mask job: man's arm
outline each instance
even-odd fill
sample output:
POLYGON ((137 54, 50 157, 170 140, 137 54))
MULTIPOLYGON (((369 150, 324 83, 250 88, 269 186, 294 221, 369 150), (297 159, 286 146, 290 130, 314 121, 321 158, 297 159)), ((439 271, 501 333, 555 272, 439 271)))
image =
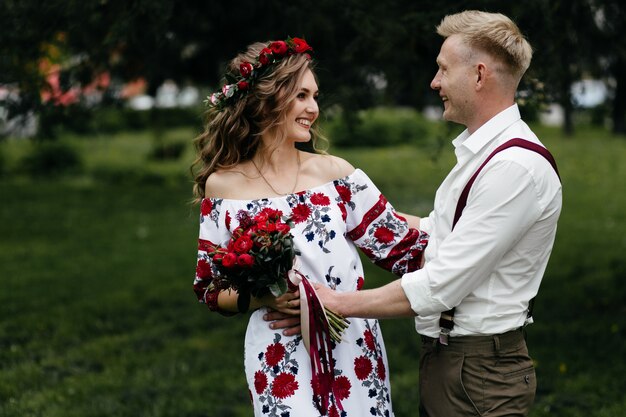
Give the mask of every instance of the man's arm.
POLYGON ((398 279, 384 286, 378 288, 351 292, 336 292, 327 287, 320 284, 314 284, 317 293, 325 307, 345 317, 374 318, 385 318, 414 317, 416 314, 411 308, 410 304, 401 286, 401 280, 398 279))

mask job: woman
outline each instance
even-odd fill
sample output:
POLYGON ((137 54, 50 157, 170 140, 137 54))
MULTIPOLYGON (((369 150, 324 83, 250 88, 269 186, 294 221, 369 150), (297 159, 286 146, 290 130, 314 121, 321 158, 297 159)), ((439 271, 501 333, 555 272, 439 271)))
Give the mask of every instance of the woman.
POLYGON ((409 227, 405 218, 398 215, 365 174, 344 160, 319 151, 303 152, 295 146, 304 144, 316 149, 318 136, 313 126, 319 114, 317 101, 318 89, 311 58, 312 50, 303 39, 291 38, 284 41, 254 44, 230 63, 227 78, 230 82, 208 100, 208 121, 205 132, 195 140, 199 155, 196 161, 195 194, 201 205, 198 265, 194 286, 198 299, 212 310, 227 315, 252 311, 245 339, 245 370, 255 415, 298 416, 339 415, 360 417, 366 415, 393 416, 385 349, 378 322, 374 320, 353 319, 339 344, 332 343, 333 369, 328 405, 320 401, 322 388, 312 385, 310 358, 300 335, 286 336, 279 331, 270 329, 262 317, 269 309, 292 315, 299 314, 299 293, 287 293, 279 297, 248 298, 234 291, 218 290, 211 283, 218 273, 208 252, 213 245, 225 245, 238 225, 238 215, 242 210, 254 216, 267 207, 275 209, 292 218, 294 225, 291 231, 298 251, 298 270, 311 282, 325 285, 338 291, 357 291, 363 284, 363 271, 356 246, 380 266, 399 274, 418 268, 427 239, 426 235, 409 227))

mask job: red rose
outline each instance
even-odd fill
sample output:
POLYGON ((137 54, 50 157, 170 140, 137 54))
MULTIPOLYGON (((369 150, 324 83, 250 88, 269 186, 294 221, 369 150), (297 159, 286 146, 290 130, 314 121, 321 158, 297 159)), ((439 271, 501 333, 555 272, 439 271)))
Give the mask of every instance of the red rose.
POLYGON ((212 276, 212 273, 211 268, 208 262, 204 259, 200 259, 197 264, 196 273, 197 277, 201 279, 204 279, 212 276))
POLYGON ((258 224, 266 223, 269 219, 269 217, 268 212, 264 210, 255 216, 254 221, 258 224))
POLYGON ((384 363, 382 357, 379 357, 377 361, 376 371, 379 378, 379 379, 384 380, 386 375, 386 372, 384 363))
POLYGON ((237 264, 240 266, 245 268, 250 267, 254 265, 255 261, 254 257, 248 254, 242 254, 237 257, 237 264))
POLYGON ((298 388, 299 386, 298 382, 295 380, 295 376, 292 374, 283 372, 277 375, 272 384, 271 392, 274 397, 283 399, 292 396, 298 388))
POLYGON ((278 342, 268 346, 265 355, 266 363, 271 367, 275 366, 283 359, 285 352, 285 347, 280 343, 278 342))
POLYGON ((380 242, 384 244, 385 244, 389 243, 393 241, 395 237, 394 233, 389 228, 383 227, 379 227, 374 233, 374 237, 380 242))
POLYGON ((227 209, 225 216, 225 224, 227 229, 230 229, 231 220, 231 216, 229 211, 227 209))
POLYGON ((321 193, 315 193, 311 195, 310 201, 315 205, 326 206, 330 204, 330 202, 329 198, 325 195, 321 193))
POLYGON ((375 342, 373 334, 368 328, 364 333, 364 337, 365 343, 368 349, 372 351, 374 351, 376 346, 375 347, 375 342))
POLYGON ((224 254, 220 252, 218 253, 216 253, 213 257, 213 262, 216 263, 220 263, 223 259, 224 254))
POLYGON ((253 242, 249 235, 244 234, 236 240, 234 246, 234 250, 238 253, 242 254, 243 253, 248 253, 253 246, 253 242))
POLYGON ((227 268, 233 267, 237 262, 237 256, 234 252, 230 252, 226 254, 225 254, 222 259, 222 265, 227 268))
POLYGON ((201 214, 202 216, 206 216, 211 212, 212 208, 212 203, 210 199, 209 199, 206 198, 202 200, 201 207, 201 214))
POLYGON ((369 375, 372 371, 373 367, 371 362, 368 358, 364 356, 360 356, 354 360, 354 365, 356 377, 360 380, 365 380, 369 375))
POLYGON ((339 195, 344 202, 350 202, 352 194, 349 188, 345 186, 341 185, 339 185, 335 187, 339 195))
POLYGON ((252 64, 246 61, 245 61, 240 64, 239 70, 240 68, 240 73, 242 77, 246 78, 252 73, 253 69, 253 68, 252 64))
POLYGON ((259 63, 263 66, 264 66, 270 63, 270 59, 269 54, 273 53, 272 52, 271 49, 265 48, 263 48, 259 56, 259 63))
POLYGON ((256 226, 259 231, 266 232, 270 233, 275 231, 276 229, 276 224, 274 223, 266 222, 264 223, 258 223, 257 226, 256 226))
POLYGON ((249 86, 249 83, 245 81, 242 80, 237 83, 238 88, 240 91, 244 91, 248 90, 249 86))
POLYGON ((277 56, 283 56, 287 53, 288 49, 288 48, 287 44, 283 41, 275 41, 270 44, 270 50, 271 48, 273 54, 277 56))
POLYGON ((280 233, 286 235, 290 232, 291 228, 288 224, 284 223, 279 223, 277 224, 276 225, 276 230, 280 233))
POLYGON ((265 373, 261 371, 256 371, 255 373, 254 380, 254 384, 256 392, 260 395, 265 389, 267 387, 268 383, 267 377, 265 373))
POLYGON ((300 223, 306 221, 311 213, 310 209, 307 205, 303 204, 299 204, 293 208, 292 211, 292 218, 295 223, 300 223))
POLYGON ((308 45, 306 41, 300 38, 292 38, 292 40, 294 44, 294 49, 296 53, 303 53, 307 51, 312 51, 312 48, 308 45))
POLYGON ((351 384, 349 380, 346 376, 342 375, 337 377, 334 381, 333 387, 333 391, 338 400, 343 400, 349 397, 350 395, 351 384))

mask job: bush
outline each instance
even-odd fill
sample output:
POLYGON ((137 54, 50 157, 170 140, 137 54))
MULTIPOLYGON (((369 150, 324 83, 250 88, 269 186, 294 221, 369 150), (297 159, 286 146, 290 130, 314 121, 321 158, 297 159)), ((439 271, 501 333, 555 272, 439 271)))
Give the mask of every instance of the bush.
POLYGON ((152 159, 159 160, 174 160, 179 159, 185 150, 187 145, 185 142, 179 141, 181 142, 169 142, 163 143, 163 142, 155 144, 150 156, 152 159))
POLYGON ((404 144, 412 144, 423 143, 430 138, 428 123, 417 110, 408 108, 374 108, 358 112, 354 123, 341 115, 336 116, 325 123, 325 129, 332 145, 340 147, 380 147, 404 144))
POLYGON ((128 130, 168 129, 170 128, 188 126, 201 126, 202 122, 202 110, 196 107, 186 108, 156 108, 149 110, 134 110, 129 108, 111 107, 103 107, 94 111, 93 122, 93 130, 99 132, 105 132, 110 133, 128 130))
POLYGON ((35 143, 33 150, 22 159, 21 163, 23 171, 28 174, 35 177, 48 176, 57 176, 63 174, 78 173, 82 167, 82 161, 76 149, 71 146, 61 142, 51 141, 35 143))

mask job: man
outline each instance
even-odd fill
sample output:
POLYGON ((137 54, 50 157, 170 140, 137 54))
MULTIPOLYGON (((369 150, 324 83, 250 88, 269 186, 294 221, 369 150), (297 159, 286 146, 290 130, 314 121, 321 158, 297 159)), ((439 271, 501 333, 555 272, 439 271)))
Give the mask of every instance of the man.
POLYGON ((474 11, 468 11, 445 17, 436 30, 445 38, 437 60, 439 69, 431 83, 442 99, 444 107, 443 119, 464 125, 467 129, 454 140, 457 163, 437 191, 433 211, 421 221, 420 228, 432 236, 425 254, 426 263, 423 268, 381 288, 348 293, 337 293, 321 286, 315 287, 326 306, 347 317, 377 318, 415 316, 415 326, 423 342, 420 370, 421 416, 440 417, 475 415, 504 416, 523 416, 528 414, 534 400, 536 384, 534 370, 521 329, 530 319, 530 302, 537 293, 553 244, 562 202, 560 179, 536 136, 522 120, 514 100, 519 81, 531 62, 532 49, 515 24, 504 15, 474 11), (515 138, 530 141, 500 151, 492 155, 500 146, 515 138), (466 204, 459 204, 463 190, 476 172, 477 176, 466 192, 466 204))

